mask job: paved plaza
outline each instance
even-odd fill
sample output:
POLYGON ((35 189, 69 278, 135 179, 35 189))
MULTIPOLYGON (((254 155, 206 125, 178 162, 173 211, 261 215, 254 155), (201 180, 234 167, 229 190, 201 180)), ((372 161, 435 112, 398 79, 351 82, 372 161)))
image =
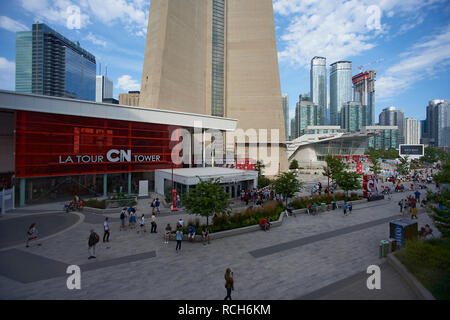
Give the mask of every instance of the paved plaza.
MULTIPOLYGON (((388 238, 388 225, 390 220, 399 218, 398 200, 410 194, 406 192, 394 195, 392 200, 384 200, 354 205, 353 213, 345 217, 340 209, 313 216, 302 214, 285 218, 282 225, 267 232, 257 231, 215 240, 205 246, 200 243, 183 242, 181 252, 175 252, 175 241, 164 245, 162 229, 169 222, 173 227, 181 216, 187 222, 196 218, 183 213, 172 213, 167 209, 157 217, 158 233, 150 233, 150 225, 145 233, 138 233, 134 230, 119 231, 119 213, 107 215, 111 218, 111 235, 109 243, 100 242, 96 249, 97 259, 87 260, 89 231, 92 227, 102 237, 104 216, 88 213, 56 213, 46 212, 59 209, 61 204, 26 208, 0 218, 0 299, 169 299, 220 300, 225 297, 224 280, 225 269, 229 267, 234 271, 235 289, 232 294, 233 299, 277 300, 290 299, 417 299, 412 290, 387 262, 379 257, 379 241, 388 238), (25 249, 24 233, 32 220, 36 222, 42 236, 42 246, 33 245, 25 249), (367 276, 366 270, 369 265, 379 265, 381 269, 381 290, 367 290, 366 285, 367 276), (69 265, 78 265, 81 269, 81 290, 69 290, 66 285, 67 277, 66 270, 69 265), (52 221, 62 227, 49 225, 52 221)), ((150 217, 149 199, 139 201, 137 215, 145 214, 150 217)), ((421 207, 418 221, 419 227, 432 221, 421 207)))

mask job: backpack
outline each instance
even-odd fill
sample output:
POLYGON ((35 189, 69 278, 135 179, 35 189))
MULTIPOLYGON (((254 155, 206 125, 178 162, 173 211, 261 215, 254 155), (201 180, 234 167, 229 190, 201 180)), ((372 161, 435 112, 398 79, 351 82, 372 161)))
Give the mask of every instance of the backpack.
POLYGON ((153 209, 154 206, 154 202, 151 202, 151 205, 150 205, 153 209))
POLYGON ((100 239, 98 234, 96 232, 94 235, 94 242, 95 244, 99 242, 100 239))
POLYGON ((123 211, 120 216, 120 219, 125 219, 125 215, 123 211))

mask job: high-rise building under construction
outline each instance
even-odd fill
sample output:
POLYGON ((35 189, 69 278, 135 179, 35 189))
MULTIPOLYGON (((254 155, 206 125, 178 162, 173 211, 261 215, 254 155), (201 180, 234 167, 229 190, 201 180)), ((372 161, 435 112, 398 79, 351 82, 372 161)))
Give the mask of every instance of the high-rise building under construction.
POLYGON ((375 82, 376 72, 373 70, 369 70, 371 71, 362 72, 352 77, 353 87, 353 100, 358 101, 367 108, 366 119, 367 126, 374 125, 375 119, 375 82))
MULTIPOLYGON (((277 53, 272 0, 152 0, 151 5, 141 86, 140 106, 194 113, 238 119, 238 128, 247 132, 246 149, 254 142, 247 137, 252 134, 258 137, 258 150, 260 143, 269 143, 269 152, 279 152, 279 161, 273 174, 287 169, 287 162, 285 128, 277 53), (271 138, 271 129, 278 129, 279 139, 271 138), (268 130, 267 139, 262 137, 260 129, 268 130)), ((259 156, 259 160, 265 161, 264 156, 259 156)))

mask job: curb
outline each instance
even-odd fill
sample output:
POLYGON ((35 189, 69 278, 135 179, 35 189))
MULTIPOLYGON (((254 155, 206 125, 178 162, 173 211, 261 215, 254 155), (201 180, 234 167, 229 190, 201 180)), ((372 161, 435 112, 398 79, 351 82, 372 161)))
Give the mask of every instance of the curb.
POLYGON ((410 273, 407 269, 394 255, 395 254, 390 253, 387 257, 388 262, 402 277, 410 286, 413 290, 417 296, 423 300, 436 300, 434 296, 410 273))

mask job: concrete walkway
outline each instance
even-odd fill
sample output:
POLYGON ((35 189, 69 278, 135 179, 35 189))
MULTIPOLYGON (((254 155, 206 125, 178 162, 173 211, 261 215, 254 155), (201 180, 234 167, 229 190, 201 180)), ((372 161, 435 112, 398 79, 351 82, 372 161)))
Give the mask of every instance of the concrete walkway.
MULTIPOLYGON (((181 252, 175 252, 175 243, 164 244, 162 233, 139 233, 135 230, 119 231, 119 223, 116 219, 111 222, 111 242, 97 244, 97 259, 88 260, 87 241, 91 227, 102 237, 102 217, 85 215, 85 220, 66 232, 61 233, 44 241, 42 247, 19 248, 3 250, 0 257, 0 299, 191 299, 198 300, 223 299, 225 295, 224 278, 225 269, 229 267, 234 271, 235 283, 234 299, 296 299, 309 296, 315 299, 332 298, 356 299, 361 297, 349 293, 367 290, 363 274, 369 265, 382 265, 382 291, 375 294, 381 299, 390 299, 390 295, 382 292, 394 292, 402 281, 385 266, 385 259, 378 258, 378 247, 380 240, 388 238, 388 221, 399 217, 398 200, 410 193, 394 194, 393 199, 355 205, 352 214, 344 217, 342 211, 330 211, 315 216, 299 215, 285 219, 283 225, 268 232, 254 232, 216 240, 205 246, 200 243, 183 243, 181 252), (67 290, 65 268, 74 264, 80 266, 82 271, 82 290, 67 290), (264 253, 255 256, 255 252, 264 253), (342 285, 329 286, 337 283, 342 285)), ((158 216, 158 231, 167 223, 174 225, 181 215, 186 222, 194 218, 182 213, 158 216)), ((407 287, 398 291, 397 299, 414 299, 407 287)), ((424 211, 419 209, 419 227, 432 221, 424 211)), ((150 208, 141 207, 137 212, 150 212, 150 208)))

